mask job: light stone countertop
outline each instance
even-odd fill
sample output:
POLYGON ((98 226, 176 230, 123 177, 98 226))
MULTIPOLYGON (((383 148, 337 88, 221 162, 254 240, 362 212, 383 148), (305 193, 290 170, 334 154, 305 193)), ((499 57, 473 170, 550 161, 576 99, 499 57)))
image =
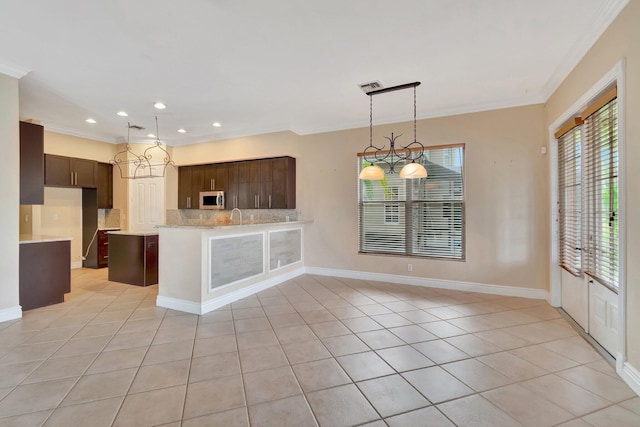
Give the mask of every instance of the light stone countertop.
POLYGON ((221 225, 159 225, 158 228, 195 229, 232 229, 230 228, 239 229, 256 227, 273 226, 291 225, 302 224, 308 224, 313 223, 313 220, 298 220, 300 221, 278 222, 252 223, 235 224, 221 225))
POLYGON ((147 231, 108 231, 108 234, 126 235, 133 236, 149 236, 158 235, 160 231, 156 230, 149 230, 147 231))
POLYGON ((20 234, 19 237, 19 244, 40 243, 49 242, 66 241, 70 241, 73 239, 70 237, 63 237, 46 235, 32 234, 20 234))

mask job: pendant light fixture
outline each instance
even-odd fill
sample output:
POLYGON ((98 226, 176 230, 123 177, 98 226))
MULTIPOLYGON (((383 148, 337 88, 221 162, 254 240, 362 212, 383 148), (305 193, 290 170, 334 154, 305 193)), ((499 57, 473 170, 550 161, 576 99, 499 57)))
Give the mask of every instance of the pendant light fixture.
POLYGON ((385 172, 377 163, 382 163, 387 165, 389 174, 396 173, 395 168, 400 164, 405 164, 400 173, 400 178, 405 179, 410 179, 423 178, 427 177, 427 171, 421 163, 416 161, 421 159, 424 153, 424 147, 421 143, 417 141, 416 122, 416 87, 422 83, 415 82, 366 92, 370 99, 370 136, 369 146, 366 147, 363 153, 363 159, 368 165, 361 170, 359 178, 363 180, 383 180, 385 172), (386 151, 384 145, 381 149, 373 145, 372 131, 373 127, 372 103, 373 95, 377 95, 394 91, 407 89, 413 87, 413 105, 414 109, 413 122, 414 137, 412 142, 396 150, 396 141, 402 134, 396 136, 393 132, 390 137, 385 137, 390 143, 390 148, 386 151))
POLYGON ((130 131, 132 128, 138 130, 144 130, 143 127, 128 123, 127 138, 125 149, 115 154, 114 158, 109 162, 118 168, 121 178, 126 179, 157 178, 164 178, 167 167, 175 164, 167 150, 163 148, 159 137, 157 116, 155 116, 156 131, 154 143, 143 151, 142 155, 134 152, 130 144, 130 131))

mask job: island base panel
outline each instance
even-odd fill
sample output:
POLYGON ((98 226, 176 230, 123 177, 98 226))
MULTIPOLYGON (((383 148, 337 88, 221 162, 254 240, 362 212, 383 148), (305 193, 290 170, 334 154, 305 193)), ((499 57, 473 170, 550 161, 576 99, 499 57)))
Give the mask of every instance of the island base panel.
POLYGON ((146 286, 158 283, 158 235, 149 235, 145 236, 135 235, 114 234, 109 233, 109 240, 108 257, 109 261, 108 280, 123 283, 141 286, 146 286))
POLYGON ((64 302, 64 294, 70 292, 71 275, 70 268, 70 245, 71 241, 59 241, 57 242, 48 242, 21 244, 19 254, 19 301, 24 311, 64 302))

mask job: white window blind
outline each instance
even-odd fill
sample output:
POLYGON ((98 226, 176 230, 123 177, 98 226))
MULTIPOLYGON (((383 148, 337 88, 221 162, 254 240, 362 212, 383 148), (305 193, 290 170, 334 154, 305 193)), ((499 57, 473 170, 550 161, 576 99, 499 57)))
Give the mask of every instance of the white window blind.
MULTIPOLYGON (((419 256, 455 259, 464 259, 464 145, 427 147, 421 161, 429 173, 427 178, 411 180, 403 180, 399 178, 399 171, 394 174, 385 174, 385 179, 381 181, 359 180, 359 250, 363 253, 374 253, 419 256), (392 217, 394 218, 397 204, 397 222, 386 221, 392 217), (398 201, 392 204, 388 203, 389 199, 398 201)), ((362 157, 358 157, 358 167, 360 171, 367 161, 362 157)), ((386 165, 382 162, 379 166, 385 169, 386 165)))
POLYGON ((581 276, 581 253, 582 245, 581 241, 582 215, 581 207, 582 203, 581 154, 581 130, 579 126, 582 122, 580 118, 571 122, 572 127, 558 138, 558 159, 559 173, 558 182, 559 204, 559 261, 561 266, 574 275, 581 276))
MULTIPOLYGON (((384 206, 385 212, 385 216, 384 220, 386 225, 399 225, 399 203, 386 203, 384 206)), ((384 196, 389 200, 397 201, 398 199, 399 190, 398 187, 391 187, 389 192, 384 196)))
POLYGON ((559 265, 578 277, 585 273, 599 282, 615 291, 619 285, 618 149, 617 88, 613 87, 597 99, 582 112, 580 117, 564 126, 554 135, 558 138, 559 244, 559 265))
POLYGON ((584 233, 585 231, 584 271, 606 286, 617 289, 619 282, 619 231, 618 198, 618 149, 617 100, 614 93, 613 98, 594 112, 586 117, 583 126, 584 152, 584 173, 585 189, 583 199, 585 214, 584 233))

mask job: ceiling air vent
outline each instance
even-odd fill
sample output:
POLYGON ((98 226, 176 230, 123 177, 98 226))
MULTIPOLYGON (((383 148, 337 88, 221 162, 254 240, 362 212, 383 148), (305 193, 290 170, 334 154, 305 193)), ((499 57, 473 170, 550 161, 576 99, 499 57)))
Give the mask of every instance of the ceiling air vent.
POLYGON ((364 93, 368 93, 375 90, 382 89, 383 87, 379 81, 374 81, 372 82, 364 83, 359 85, 359 86, 363 91, 364 93))
POLYGON ((132 129, 140 130, 144 130, 145 128, 141 126, 133 124, 129 124, 129 128, 132 129))

